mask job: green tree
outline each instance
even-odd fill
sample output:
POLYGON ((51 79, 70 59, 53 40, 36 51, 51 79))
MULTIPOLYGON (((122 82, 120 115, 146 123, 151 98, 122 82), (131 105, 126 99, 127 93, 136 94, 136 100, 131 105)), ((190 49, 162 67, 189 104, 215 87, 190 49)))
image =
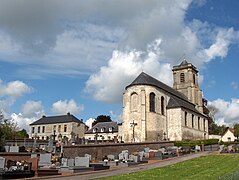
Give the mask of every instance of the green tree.
POLYGON ((24 129, 21 130, 16 132, 16 138, 27 138, 30 136, 26 133, 28 132, 24 129))
POLYGON ((103 115, 99 115, 98 117, 97 115, 96 121, 93 122, 92 125, 93 126, 100 122, 111 122, 112 121, 110 116, 103 115))
POLYGON ((237 123, 236 122, 233 126, 234 134, 236 137, 239 137, 239 124, 237 123))

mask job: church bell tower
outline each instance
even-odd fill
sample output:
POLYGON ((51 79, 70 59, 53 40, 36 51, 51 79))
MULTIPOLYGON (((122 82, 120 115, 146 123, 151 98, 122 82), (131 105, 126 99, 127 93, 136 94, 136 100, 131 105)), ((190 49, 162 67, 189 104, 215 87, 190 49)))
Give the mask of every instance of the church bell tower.
POLYGON ((194 103, 196 105, 196 109, 200 112, 203 113, 202 90, 201 92, 201 90, 198 83, 198 73, 197 68, 190 63, 189 63, 184 59, 179 66, 174 66, 172 70, 174 79, 173 88, 182 93, 188 98, 190 102, 194 103))

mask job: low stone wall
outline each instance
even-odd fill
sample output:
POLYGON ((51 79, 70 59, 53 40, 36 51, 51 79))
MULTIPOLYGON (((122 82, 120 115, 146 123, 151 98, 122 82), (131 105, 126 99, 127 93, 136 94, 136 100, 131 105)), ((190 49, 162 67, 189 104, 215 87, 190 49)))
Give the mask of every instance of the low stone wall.
POLYGON ((7 159, 8 160, 18 161, 25 160, 27 161, 28 160, 31 158, 31 153, 22 153, 24 152, 18 153, 4 152, 0 152, 0 157, 3 157, 7 159))
POLYGON ((92 156, 92 160, 95 161, 101 161, 103 157, 109 155, 109 154, 116 155, 117 155, 123 151, 121 150, 128 150, 130 155, 132 152, 142 151, 144 150, 144 148, 148 147, 152 149, 158 149, 163 146, 167 147, 170 146, 174 146, 173 142, 145 142, 141 143, 127 143, 107 144, 94 144, 82 145, 68 146, 64 146, 63 151, 63 157, 68 158, 74 158, 78 156, 84 156, 85 154, 89 154, 92 156))

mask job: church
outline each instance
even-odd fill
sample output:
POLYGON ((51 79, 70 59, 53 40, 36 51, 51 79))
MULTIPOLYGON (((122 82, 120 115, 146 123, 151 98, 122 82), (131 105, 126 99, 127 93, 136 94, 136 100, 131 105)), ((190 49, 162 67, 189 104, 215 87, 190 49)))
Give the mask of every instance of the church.
POLYGON ((189 63, 185 60, 183 60, 180 65, 174 66, 172 70, 173 72, 173 88, 165 84, 143 72, 129 85, 125 89, 123 96, 123 122, 122 126, 123 130, 123 138, 124 142, 134 142, 157 141, 170 141, 191 140, 208 139, 208 129, 210 120, 206 106, 206 101, 202 97, 202 92, 198 83, 198 70, 193 64, 189 63))

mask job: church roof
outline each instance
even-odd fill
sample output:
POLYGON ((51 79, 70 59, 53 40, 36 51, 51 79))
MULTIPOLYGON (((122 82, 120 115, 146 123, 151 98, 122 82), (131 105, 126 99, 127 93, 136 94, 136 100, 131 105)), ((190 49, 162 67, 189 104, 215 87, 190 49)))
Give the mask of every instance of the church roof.
POLYGON ((165 84, 158 80, 143 72, 131 83, 131 84, 126 87, 126 89, 131 86, 136 85, 148 85, 153 86, 157 88, 161 89, 169 93, 170 98, 169 102, 167 106, 168 109, 172 108, 183 107, 197 113, 198 113, 202 114, 197 110, 196 109, 194 104, 190 102, 186 96, 180 92, 165 84))
POLYGON ((195 105, 187 101, 182 100, 176 97, 170 97, 170 99, 167 106, 167 109, 182 107, 183 107, 194 112, 202 114, 195 108, 195 105))
POLYGON ((167 85, 158 80, 143 72, 131 83, 131 84, 126 87, 126 89, 131 86, 136 85, 147 85, 154 86, 163 90, 171 94, 172 95, 178 96, 178 97, 187 101, 188 101, 187 97, 183 94, 167 85))
POLYGON ((187 59, 184 59, 179 66, 184 66, 188 64, 189 63, 185 60, 187 59))
POLYGON ((117 122, 111 121, 113 122, 100 122, 95 125, 89 130, 85 133, 87 134, 98 133, 109 133, 118 132, 118 126, 117 122), (101 128, 102 130, 104 127, 104 132, 101 132, 101 128), (113 130, 111 131, 110 132, 110 127, 113 130), (95 132, 92 131, 95 130, 95 132))
POLYGON ((49 124, 64 123, 74 122, 79 123, 83 123, 82 121, 77 118, 73 115, 72 115, 69 113, 66 114, 68 115, 52 116, 47 116, 49 117, 44 116, 40 119, 30 124, 31 125, 38 125, 49 124))

